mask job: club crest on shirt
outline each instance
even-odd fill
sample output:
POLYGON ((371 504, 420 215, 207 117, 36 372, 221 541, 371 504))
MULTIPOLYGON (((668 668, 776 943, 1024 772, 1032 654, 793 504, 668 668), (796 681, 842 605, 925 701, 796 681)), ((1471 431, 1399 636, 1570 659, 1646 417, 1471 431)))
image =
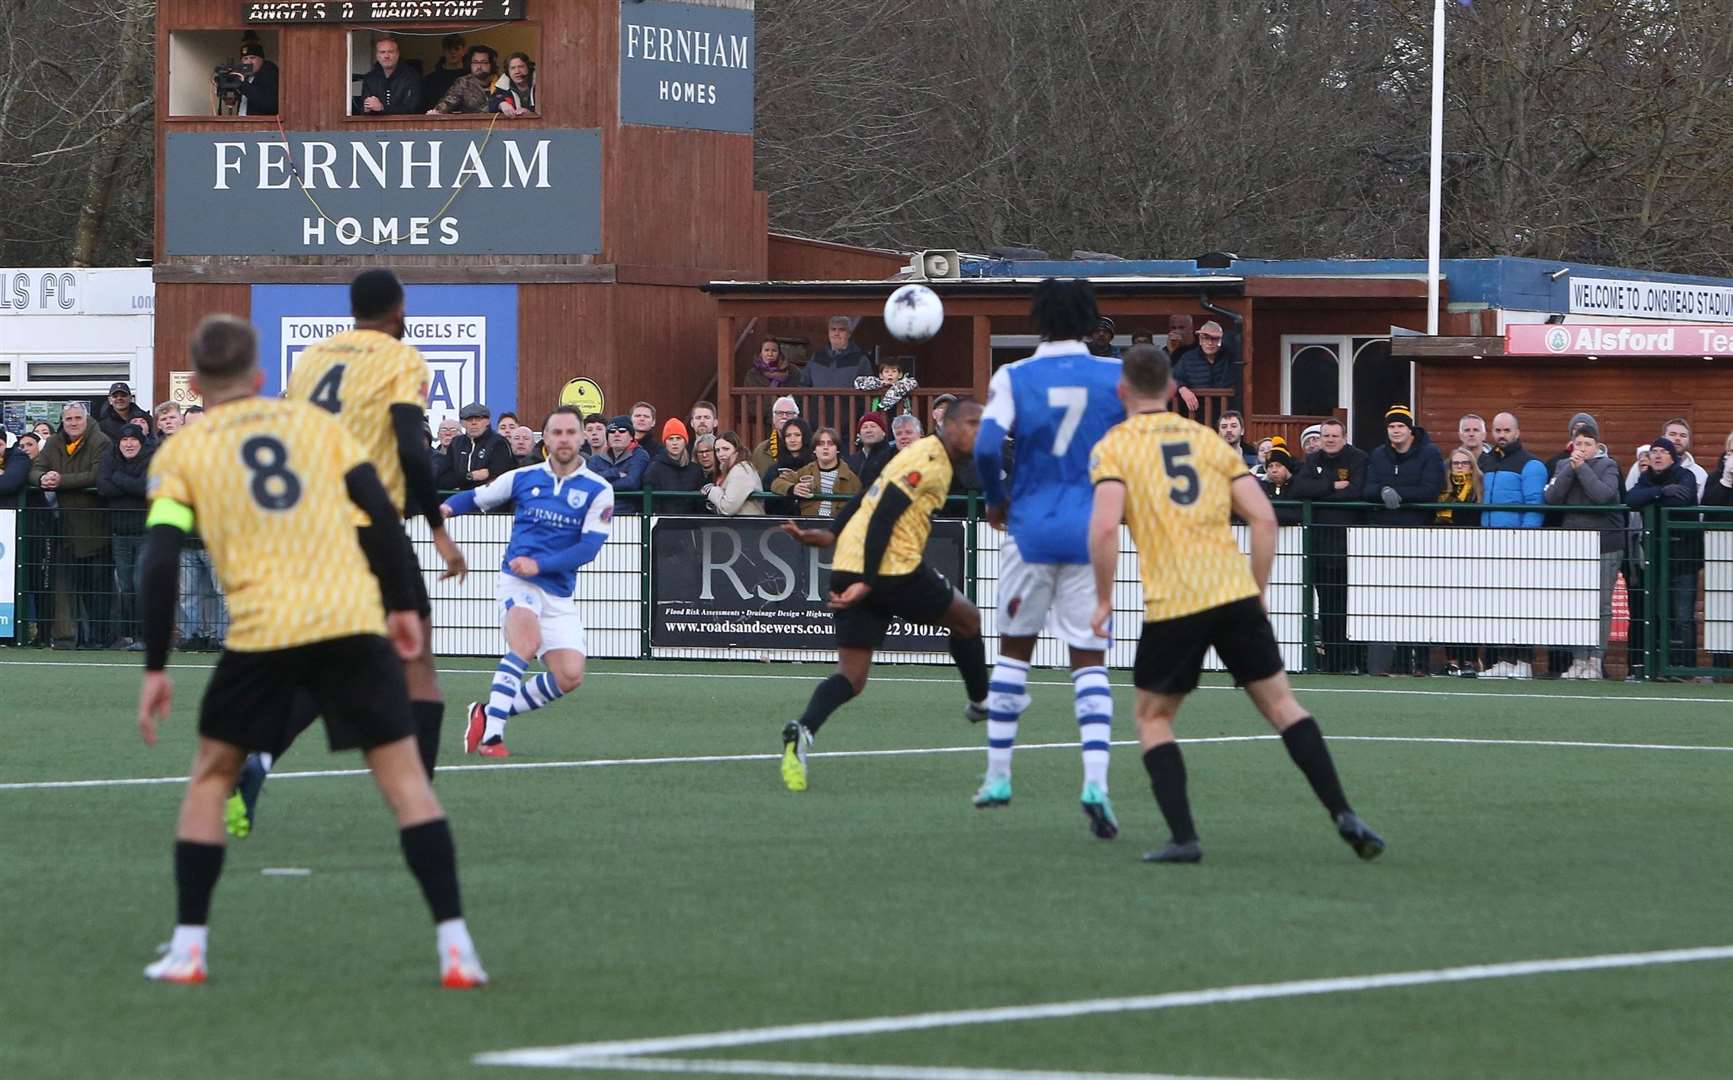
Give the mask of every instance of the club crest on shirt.
POLYGON ((574 510, 580 509, 583 505, 585 501, 585 496, 583 491, 575 489, 566 493, 566 500, 569 507, 574 510))

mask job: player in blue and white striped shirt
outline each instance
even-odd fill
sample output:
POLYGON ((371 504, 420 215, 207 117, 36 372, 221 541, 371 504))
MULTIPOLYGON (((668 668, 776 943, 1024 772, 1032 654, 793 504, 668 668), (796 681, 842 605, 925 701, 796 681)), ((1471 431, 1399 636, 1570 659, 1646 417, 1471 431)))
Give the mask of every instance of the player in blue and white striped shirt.
POLYGON ((1004 806, 1011 800, 1011 758, 1020 715, 1027 707, 1026 679, 1039 634, 1048 625, 1069 650, 1084 770, 1081 804, 1095 836, 1112 840, 1118 828, 1106 790, 1113 706, 1104 657, 1110 641, 1096 636, 1091 625, 1095 598, 1087 534, 1093 499, 1089 460, 1096 443, 1126 415, 1118 396, 1121 361, 1092 355, 1085 341, 1101 319, 1088 281, 1047 279, 1035 287, 1031 312, 1044 340, 1031 357, 1005 365, 994 374, 974 454, 992 526, 1010 531, 1002 546, 999 564, 998 658, 991 676, 987 706, 989 768, 973 803, 978 808, 1004 806), (1006 494, 1001 473, 1006 437, 1014 438, 1015 462, 1011 491, 1006 494))
POLYGON ((471 702, 464 740, 465 752, 494 757, 509 757, 503 737, 508 717, 542 708, 582 684, 587 646, 584 629, 573 600, 577 569, 595 559, 607 540, 613 511, 613 489, 608 482, 586 468, 579 454, 583 419, 576 408, 561 405, 549 415, 542 432, 548 460, 505 473, 477 489, 458 493, 441 506, 446 518, 514 503, 515 517, 497 592, 508 649, 497 667, 487 703, 471 702), (549 671, 528 679, 529 658, 542 660, 549 671))

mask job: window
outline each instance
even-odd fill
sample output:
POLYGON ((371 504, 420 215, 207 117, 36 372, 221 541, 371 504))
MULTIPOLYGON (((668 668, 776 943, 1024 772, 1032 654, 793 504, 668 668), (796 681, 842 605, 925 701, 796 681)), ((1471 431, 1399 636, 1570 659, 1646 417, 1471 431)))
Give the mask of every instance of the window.
POLYGON ((169 46, 169 116, 174 117, 253 116, 276 116, 278 109, 280 31, 274 28, 237 29, 171 31, 169 46), (243 56, 243 51, 256 51, 263 54, 256 59, 243 56))
POLYGON ((1413 404, 1412 364, 1392 358, 1388 337, 1321 335, 1291 335, 1283 337, 1282 400, 1284 414, 1304 416, 1328 416, 1339 408, 1347 410, 1350 442, 1367 448, 1384 442, 1382 414, 1394 403, 1413 404))
MULTIPOLYGON (((541 28, 535 24, 517 22, 485 28, 390 33, 376 30, 352 30, 348 35, 349 69, 348 114, 356 117, 423 116, 436 107, 461 77, 471 73, 469 60, 483 49, 490 50, 494 63, 487 80, 488 96, 503 91, 510 57, 517 52, 531 58, 527 97, 538 106, 541 93, 539 63, 541 28), (383 64, 388 57, 392 63, 391 75, 386 77, 383 64)), ((487 112, 485 104, 473 95, 454 104, 453 114, 487 112)))

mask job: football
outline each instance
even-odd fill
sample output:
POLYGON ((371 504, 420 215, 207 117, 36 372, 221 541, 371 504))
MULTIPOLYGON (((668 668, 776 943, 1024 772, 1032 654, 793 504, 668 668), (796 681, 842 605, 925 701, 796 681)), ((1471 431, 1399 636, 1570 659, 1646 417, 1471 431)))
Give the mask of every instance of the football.
POLYGON ((931 338, 940 330, 944 315, 942 302, 936 293, 925 285, 911 283, 899 287, 886 301, 884 315, 886 326, 894 337, 904 341, 923 341, 931 338))

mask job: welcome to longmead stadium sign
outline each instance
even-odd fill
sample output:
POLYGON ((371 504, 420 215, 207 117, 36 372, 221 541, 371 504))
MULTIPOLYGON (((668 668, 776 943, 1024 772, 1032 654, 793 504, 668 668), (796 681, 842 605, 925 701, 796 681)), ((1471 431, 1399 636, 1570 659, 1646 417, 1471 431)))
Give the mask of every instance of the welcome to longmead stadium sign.
POLYGON ((166 136, 164 203, 164 253, 170 255, 325 254, 590 254, 600 251, 601 148, 598 131, 545 129, 487 135, 473 131, 392 131, 268 134, 172 133, 166 136))

